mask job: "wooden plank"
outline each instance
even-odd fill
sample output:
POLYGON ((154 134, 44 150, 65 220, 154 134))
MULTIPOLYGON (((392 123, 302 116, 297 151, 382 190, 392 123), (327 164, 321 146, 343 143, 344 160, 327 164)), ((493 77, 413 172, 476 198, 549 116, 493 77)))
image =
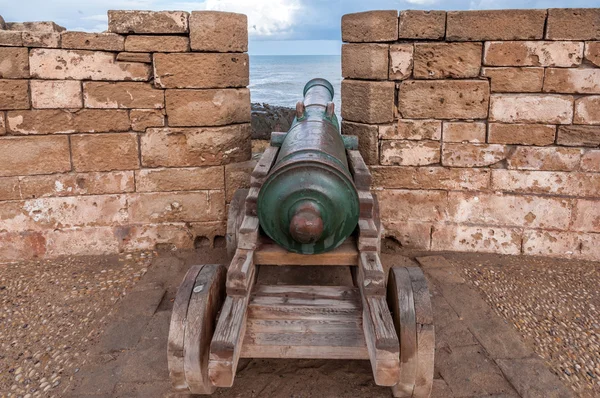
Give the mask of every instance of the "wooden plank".
POLYGON ((333 333, 286 333, 280 332, 266 333, 262 332, 256 333, 249 333, 247 330, 244 340, 244 345, 247 341, 249 344, 265 346, 271 345, 284 346, 295 346, 346 347, 358 347, 365 346, 364 337, 357 333, 362 330, 339 330, 333 333))
POLYGON ((360 210, 360 218, 373 218, 373 211, 374 201, 373 196, 370 191, 359 190, 358 193, 360 210))
POLYGON ((256 296, 291 296, 299 298, 313 298, 336 299, 340 299, 353 300, 357 302, 360 300, 360 295, 358 289, 353 286, 332 286, 310 285, 256 285, 252 293, 256 296))
POLYGON ((310 359, 337 359, 360 360, 370 359, 369 358, 366 346, 358 347, 334 347, 312 346, 281 346, 271 345, 267 346, 247 344, 245 343, 242 348, 241 358, 267 358, 310 359))
POLYGON ((347 155, 350 171, 354 178, 355 184, 358 190, 369 190, 371 186, 372 182, 371 174, 360 153, 358 150, 347 150, 347 155))
POLYGON ((258 245, 259 233, 259 221, 258 217, 246 215, 240 227, 238 235, 238 249, 252 250, 256 249, 258 245))
POLYGON ((358 280, 364 293, 368 296, 376 296, 385 297, 386 293, 385 274, 378 253, 375 251, 365 251, 360 253, 360 259, 358 269, 358 280))
POLYGON ((227 275, 227 294, 231 296, 246 296, 250 294, 250 287, 256 274, 256 269, 254 265, 254 254, 252 250, 241 249, 237 249, 236 253, 231 262, 227 275))
POLYGON ((319 320, 298 318, 292 319, 256 319, 249 317, 247 321, 247 326, 246 333, 297 333, 306 334, 304 333, 314 334, 333 333, 341 331, 348 331, 357 332, 364 344, 364 339, 362 331, 362 321, 357 317, 352 316, 346 318, 340 317, 328 319, 317 319, 319 320))
POLYGON ((358 251, 356 247, 355 238, 349 237, 347 240, 334 250, 324 253, 307 255, 289 252, 271 241, 264 241, 254 253, 254 264, 267 265, 331 265, 335 266, 358 265, 358 251))
POLYGON ((319 299, 296 297, 257 296, 251 298, 251 305, 255 307, 266 306, 270 306, 283 308, 288 307, 294 307, 298 309, 305 308, 309 309, 314 308, 330 308, 334 307, 338 309, 357 309, 357 304, 355 300, 325 299, 319 299))
POLYGON ((427 282, 427 281, 421 269, 417 267, 407 267, 412 287, 415 308, 416 324, 433 324, 433 315, 427 282))
POLYGON ((285 138, 287 134, 287 132, 272 132, 271 135, 270 139, 270 143, 271 147, 281 147, 285 138))
POLYGON ((196 278, 204 265, 194 265, 188 270, 177 291, 173 306, 168 337, 167 354, 169 375, 173 388, 178 391, 184 391, 188 389, 188 385, 185 380, 184 363, 184 342, 185 326, 189 303, 196 278))
POLYGON ((297 318, 317 320, 329 319, 337 317, 347 318, 353 316, 360 320, 361 313, 360 305, 353 308, 346 306, 346 308, 332 307, 334 308, 321 308, 312 306, 297 307, 299 306, 282 306, 267 304, 256 305, 252 304, 248 306, 248 316, 253 318, 268 319, 292 319, 297 318))
POLYGON ((429 398, 433 387, 434 367, 435 343, 435 336, 434 325, 430 324, 426 325, 418 325, 417 334, 417 341, 418 361, 415 384, 413 395, 414 398, 429 398))
POLYGON ((251 175, 251 187, 260 188, 264 183, 269 172, 277 157, 280 148, 269 146, 264 152, 259 161, 255 167, 251 175))

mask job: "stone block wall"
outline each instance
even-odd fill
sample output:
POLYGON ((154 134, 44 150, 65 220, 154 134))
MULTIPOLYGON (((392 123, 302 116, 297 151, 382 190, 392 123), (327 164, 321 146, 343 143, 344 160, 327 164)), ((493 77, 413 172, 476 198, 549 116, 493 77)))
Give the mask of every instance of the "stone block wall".
POLYGON ((342 20, 342 74, 342 132, 359 136, 361 152, 370 165, 387 235, 405 247, 438 251, 469 251, 566 257, 600 261, 600 9, 552 9, 548 10, 445 11, 376 11, 345 15, 342 20))
POLYGON ((237 187, 246 184, 251 154, 249 75, 247 19, 245 15, 217 12, 171 12, 109 11, 109 33, 69 32, 51 22, 31 23, 5 23, 0 17, 0 261, 70 254, 97 254, 152 249, 158 246, 193 248, 195 244, 212 244, 225 234, 227 202, 237 187))

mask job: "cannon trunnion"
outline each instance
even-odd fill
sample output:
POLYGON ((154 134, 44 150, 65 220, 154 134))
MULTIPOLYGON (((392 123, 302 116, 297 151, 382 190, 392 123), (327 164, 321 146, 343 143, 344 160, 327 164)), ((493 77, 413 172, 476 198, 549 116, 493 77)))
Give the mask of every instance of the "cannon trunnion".
POLYGON ((169 373, 174 390, 196 394, 211 394, 218 387, 232 387, 239 358, 369 359, 371 363, 375 384, 391 387, 394 397, 430 397, 433 380, 433 360, 435 341, 432 311, 427 283, 419 267, 391 267, 387 278, 379 256, 381 236, 377 199, 370 193, 371 176, 357 148, 357 138, 340 135, 332 104, 333 88, 324 79, 313 79, 305 88, 304 102, 298 103, 296 120, 288 133, 273 133, 271 142, 252 173, 250 190, 237 190, 230 204, 227 229, 227 247, 232 259, 228 269, 221 265, 197 265, 189 269, 177 292, 169 331, 168 354, 169 373), (258 277, 260 267, 266 265, 293 266, 347 266, 350 283, 340 286, 263 284, 258 277))

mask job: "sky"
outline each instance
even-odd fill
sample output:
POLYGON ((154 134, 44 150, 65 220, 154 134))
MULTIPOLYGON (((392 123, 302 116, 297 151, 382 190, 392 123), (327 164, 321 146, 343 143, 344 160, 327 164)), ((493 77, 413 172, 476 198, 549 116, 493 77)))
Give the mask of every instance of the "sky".
POLYGON ((369 10, 398 9, 453 10, 520 8, 541 8, 596 7, 600 6, 600 0, 195 0, 170 1, 162 0, 0 0, 0 13, 7 22, 17 22, 43 20, 51 20, 71 30, 92 31, 100 32, 107 29, 107 10, 112 9, 124 10, 128 9, 151 10, 220 10, 248 14, 250 39, 249 50, 250 55, 306 55, 339 54, 341 45, 340 21, 343 14, 369 10))

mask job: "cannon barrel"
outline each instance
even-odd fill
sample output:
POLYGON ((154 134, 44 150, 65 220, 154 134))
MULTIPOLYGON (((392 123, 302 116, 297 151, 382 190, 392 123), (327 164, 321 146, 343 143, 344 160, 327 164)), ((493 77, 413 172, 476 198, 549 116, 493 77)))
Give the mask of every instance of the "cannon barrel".
POLYGON ((355 230, 359 216, 359 201, 357 191, 348 168, 345 146, 339 128, 339 123, 334 111, 333 97, 334 91, 333 86, 326 79, 313 79, 306 84, 304 90, 304 99, 296 105, 296 116, 282 143, 278 156, 258 195, 258 217, 263 231, 278 244, 290 251, 305 254, 313 254, 325 252, 338 246, 355 230))

